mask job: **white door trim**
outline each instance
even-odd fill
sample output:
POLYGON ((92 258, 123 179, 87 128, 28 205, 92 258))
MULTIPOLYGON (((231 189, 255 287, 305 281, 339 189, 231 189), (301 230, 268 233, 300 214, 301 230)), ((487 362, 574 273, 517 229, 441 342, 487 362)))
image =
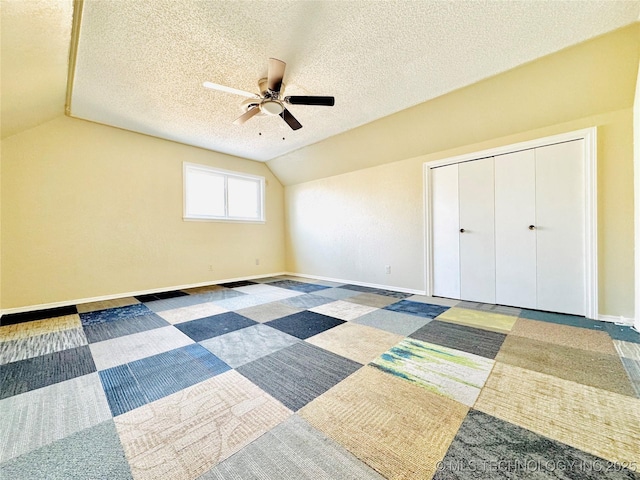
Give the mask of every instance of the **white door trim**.
POLYGON ((432 230, 431 197, 430 187, 431 183, 431 169, 442 166, 520 151, 553 144, 576 140, 584 140, 585 204, 585 307, 586 317, 592 319, 598 319, 598 277, 597 232, 597 126, 580 130, 475 152, 425 163, 423 167, 424 171, 425 229, 425 286, 427 295, 433 295, 433 253, 432 230))

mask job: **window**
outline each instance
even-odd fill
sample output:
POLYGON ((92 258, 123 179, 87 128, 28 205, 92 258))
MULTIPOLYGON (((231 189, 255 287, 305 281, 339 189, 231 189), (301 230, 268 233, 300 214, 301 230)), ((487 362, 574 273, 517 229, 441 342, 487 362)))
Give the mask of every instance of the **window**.
POLYGON ((264 178, 256 176, 221 170, 203 165, 184 163, 184 218, 195 220, 214 220, 253 221, 264 221, 264 178))

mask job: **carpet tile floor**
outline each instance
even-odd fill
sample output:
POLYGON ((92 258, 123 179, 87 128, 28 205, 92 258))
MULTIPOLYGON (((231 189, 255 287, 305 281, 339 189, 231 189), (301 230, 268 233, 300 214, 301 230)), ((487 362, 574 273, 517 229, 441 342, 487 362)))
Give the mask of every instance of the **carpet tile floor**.
POLYGON ((279 276, 110 300, 1 317, 0 326, 0 478, 23 479, 364 479, 496 479, 503 478, 640 479, 640 335, 631 328, 568 315, 416 295, 381 289, 287 276, 279 276))

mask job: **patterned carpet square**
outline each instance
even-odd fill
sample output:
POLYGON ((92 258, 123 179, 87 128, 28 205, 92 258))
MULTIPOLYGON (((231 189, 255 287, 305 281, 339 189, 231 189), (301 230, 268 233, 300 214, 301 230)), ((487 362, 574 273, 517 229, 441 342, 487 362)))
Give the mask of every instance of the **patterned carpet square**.
POLYGON ((394 479, 429 479, 436 471, 436 465, 444 456, 467 412, 467 407, 448 398, 430 393, 426 390, 370 367, 364 367, 299 411, 299 415, 313 426, 331 438, 387 478, 394 479))
POLYGON ((218 305, 208 302, 170 310, 161 311, 156 314, 171 324, 175 324, 193 320, 200 319, 227 312, 228 310, 218 305))
POLYGON ((90 349, 98 370, 104 370, 119 365, 127 363, 195 343, 193 340, 172 326, 159 328, 101 342, 91 344, 90 349))
POLYGON ((284 300, 280 302, 271 302, 269 303, 241 309, 236 311, 236 313, 257 322, 264 323, 279 318, 294 314, 302 311, 302 309, 291 306, 285 302, 300 297, 292 297, 294 298, 284 300))
POLYGON ((567 380, 611 391, 624 395, 634 395, 634 391, 626 375, 619 356, 556 345, 527 338, 509 335, 496 357, 496 361, 543 373, 567 380))
POLYGON ((321 296, 322 292, 321 291, 320 294, 305 294, 297 296, 282 300, 281 303, 298 309, 309 309, 335 301, 333 299, 321 296))
POLYGON ((228 312, 222 314, 200 319, 177 324, 174 326, 179 330, 197 342, 210 338, 221 335, 256 324, 256 322, 233 312, 228 312))
POLYGON ((72 328, 19 339, 4 341, 0 336, 0 365, 8 363, 22 360, 59 351, 66 350, 82 346, 87 344, 87 340, 82 328, 72 328))
POLYGON ((0 365, 0 399, 3 399, 85 375, 96 371, 96 367, 88 346, 84 345, 76 348, 56 352, 11 363, 0 365))
POLYGON ((359 317, 377 310, 378 308, 340 300, 339 300, 325 304, 309 309, 310 311, 347 321, 354 320, 359 317))
POLYGON ((451 323, 434 320, 410 335, 411 338, 447 347, 485 357, 491 359, 495 357, 506 337, 505 334, 494 332, 451 323))
POLYGON ((2 342, 27 338, 33 336, 37 336, 69 329, 73 329, 81 327, 80 319, 78 314, 64 316, 9 325, 0 327, 0 340, 2 342))
POLYGON ((399 342, 405 337, 385 331, 379 329, 348 322, 309 338, 305 341, 307 342, 362 364, 368 363, 399 342))
POLYGON ((569 326, 599 330, 605 330, 604 322, 589 319, 579 316, 548 312, 534 310, 522 309, 520 317, 528 319, 560 324, 569 326))
POLYGON ((398 301, 396 298, 387 296, 380 295, 372 293, 360 293, 353 296, 345 298, 345 301, 366 306, 378 308, 382 308, 398 301))
MULTIPOLYGON (((0 428, 0 462, 14 458, 39 448, 50 443, 110 419, 111 415, 97 373, 93 373, 0 400, 0 412, 2 412, 2 428, 0 428)), ((65 455, 64 462, 68 461, 65 455)))
POLYGON ((294 290, 300 292, 307 293, 311 293, 331 288, 327 286, 291 280, 280 280, 278 281, 272 282, 268 285, 294 290))
POLYGON ((311 426, 304 420, 296 415, 294 415, 203 475, 199 480, 253 480, 258 479, 335 480, 339 479, 350 480, 385 480, 382 476, 361 462, 344 448, 311 426))
POLYGON ((461 301, 455 306, 462 308, 483 311, 487 312, 513 316, 519 317, 522 309, 520 308, 498 305, 489 304, 478 302, 465 301, 461 301))
POLYGON ((121 298, 87 303, 77 305, 78 313, 86 313, 95 311, 104 310, 127 306, 140 303, 140 301, 134 297, 125 297, 121 298))
POLYGON ((254 284, 242 287, 236 287, 235 290, 243 293, 252 295, 261 294, 277 294, 280 292, 286 291, 287 290, 270 284, 260 283, 256 283, 254 284))
POLYGON ((545 479, 572 478, 588 480, 609 479, 630 479, 635 477, 633 472, 621 466, 607 465, 607 461, 567 445, 539 435, 533 432, 475 410, 471 410, 463 422, 433 480, 458 479, 478 479, 491 480, 499 478, 528 478, 545 479))
POLYGON ((291 410, 296 411, 329 389, 362 366, 358 363, 309 344, 305 342, 300 342, 237 368, 236 370, 282 403, 291 410))
POLYGON ((95 343, 123 336, 151 330, 156 328, 167 327, 169 323, 154 313, 151 314, 122 319, 115 321, 84 326, 83 329, 89 343, 95 343))
POLYGON ((257 284, 257 282, 250 281, 244 280, 239 281, 231 282, 220 284, 220 286, 231 289, 232 288, 244 287, 257 284))
POLYGON ((291 345, 300 341, 299 339, 263 324, 258 324, 243 329, 202 341, 200 344, 230 366, 235 368, 291 345))
POLYGON ((196 305, 208 301, 208 295, 189 295, 187 294, 183 296, 155 300, 147 302, 144 305, 156 313, 167 310, 171 310, 196 305))
POLYGON ((258 295, 247 295, 243 294, 241 296, 215 301, 215 304, 227 310, 232 311, 248 308, 273 302, 275 300, 271 298, 258 295))
POLYGON ((154 293, 135 296, 135 298, 141 302, 150 302, 158 300, 170 299, 189 295, 188 293, 178 290, 174 290, 176 291, 171 291, 154 293))
POLYGON ((439 305, 449 307, 455 306, 461 302, 459 300, 440 297, 433 297, 421 295, 412 295, 408 297, 407 296, 406 300, 417 302, 430 304, 435 305, 439 305))
POLYGON ((493 366, 493 361, 483 357, 412 339, 405 339, 373 361, 370 366, 427 389, 431 392, 448 397, 468 406, 473 406, 493 366))
POLYGON ((298 313, 277 319, 266 323, 269 326, 301 339, 305 339, 343 323, 345 321, 317 313, 308 311, 303 311, 298 313))
POLYGON ((614 345, 619 356, 640 361, 640 344, 629 342, 622 341, 618 340, 613 340, 614 345))
POLYGON ((39 310, 17 313, 3 315, 0 320, 0 324, 3 326, 10 325, 39 320, 49 319, 57 317, 64 317, 78 314, 76 306, 64 306, 66 307, 61 307, 39 310))
POLYGON ((574 327, 566 325, 519 318, 514 325, 510 334, 535 340, 551 343, 556 345, 574 348, 611 355, 616 355, 616 351, 612 340, 606 332, 597 330, 574 327))
POLYGON ((197 298, 200 304, 201 303, 219 301, 239 297, 243 297, 247 295, 237 290, 219 287, 215 289, 211 287, 201 287, 199 293, 194 293, 190 296, 197 298))
POLYGON ((99 479, 110 479, 125 480, 133 478, 113 421, 109 420, 92 427, 87 428, 71 435, 4 463, 0 465, 0 478, 15 480, 54 479, 76 480, 99 479), (53 461, 58 458, 64 458, 68 461, 53 461))
POLYGON ((432 320, 422 317, 395 312, 384 309, 379 309, 352 320, 356 323, 377 328, 401 335, 406 336, 412 333, 432 320))
POLYGON ((449 309, 449 307, 438 305, 434 305, 417 302, 412 302, 407 300, 403 300, 387 306, 384 309, 396 312, 408 314, 430 319, 436 318, 436 317, 449 309))
POLYGON ((135 304, 127 306, 88 312, 80 314, 80 319, 83 326, 93 325, 125 319, 140 316, 151 315, 153 312, 143 304, 135 304))
POLYGON ((362 292, 347 289, 338 287, 332 287, 327 289, 323 290, 317 294, 323 297, 335 300, 342 300, 346 298, 350 298, 350 297, 359 295, 362 292))
POLYGON ((638 446, 640 442, 640 399, 629 397, 529 370, 497 362, 476 403, 475 408, 493 416, 605 459, 612 462, 638 462, 638 446))
POLYGON ((231 368, 199 344, 190 345, 99 372, 109 404, 114 416, 119 415, 143 405, 167 396, 229 370, 231 368))
POLYGON ((234 290, 227 289, 219 285, 207 285, 205 286, 195 287, 184 289, 182 291, 191 295, 204 294, 223 290, 230 292, 234 290))
POLYGON ((636 397, 640 398, 640 361, 628 358, 621 358, 623 366, 627 373, 630 382, 632 387, 635 392, 636 397))
POLYGON ((353 285, 341 285, 340 288, 347 289, 359 292, 370 293, 379 295, 383 296, 387 296, 398 299, 403 299, 411 296, 411 294, 402 292, 388 290, 382 289, 363 286, 353 285))
POLYGON ((454 323, 501 333, 507 333, 511 330, 517 319, 516 317, 477 310, 467 309, 456 307, 452 307, 437 317, 438 320, 454 323))
POLYGON ((604 322, 606 330, 612 339, 622 341, 633 343, 640 344, 640 333, 628 326, 617 325, 613 323, 609 322, 604 322))
POLYGON ((173 480, 191 480, 198 477, 290 416, 290 411, 236 372, 230 371, 145 406, 135 411, 129 412, 115 418, 115 423, 134 478, 138 480, 169 478, 173 480))

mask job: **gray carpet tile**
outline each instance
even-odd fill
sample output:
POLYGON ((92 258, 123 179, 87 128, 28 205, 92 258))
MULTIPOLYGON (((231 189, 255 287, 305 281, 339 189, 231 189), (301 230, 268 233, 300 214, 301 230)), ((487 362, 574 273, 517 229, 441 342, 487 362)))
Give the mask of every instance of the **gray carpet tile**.
POLYGON ((198 304, 207 301, 205 295, 187 295, 183 296, 153 301, 143 304, 153 312, 158 312, 180 308, 198 304))
POLYGON ((343 323, 345 322, 339 319, 314 312, 308 311, 303 311, 298 313, 277 319, 266 323, 266 325, 277 329, 301 339, 306 339, 343 323))
POLYGON ((18 480, 48 479, 53 480, 76 480, 99 479, 120 480, 131 479, 132 475, 116 430, 113 420, 108 420, 97 425, 77 432, 67 437, 8 461, 0 465, 0 478, 18 480))
POLYGON ((12 340, 0 343, 0 365, 18 361, 63 350, 74 348, 87 344, 87 339, 82 328, 75 328, 56 332, 52 332, 25 338, 12 340))
POLYGON ((437 480, 457 479, 461 480, 474 479, 486 480, 524 478, 541 479, 578 479, 582 480, 597 479, 624 480, 639 479, 640 475, 622 467, 557 441, 552 440, 520 427, 475 410, 470 410, 432 479, 437 480))
POLYGON ((336 287, 325 289, 318 293, 318 295, 335 300, 343 300, 343 299, 358 295, 363 292, 361 292, 344 288, 336 287))
POLYGON ((640 398, 640 361, 628 358, 621 357, 622 364, 628 375, 632 386, 635 392, 637 397, 640 398))
POLYGON ((435 305, 439 305, 451 307, 456 306, 460 303, 460 300, 441 297, 434 297, 422 295, 412 295, 406 298, 406 300, 417 302, 430 304, 435 305))
POLYGON ((0 399, 6 398, 91 373, 97 370, 92 356, 89 347, 85 345, 71 349, 52 353, 6 364, 0 366, 0 384, 2 388, 0 392, 0 399))
POLYGON ((344 299, 349 302, 372 307, 381 308, 396 302, 399 300, 392 297, 384 296, 372 293, 360 293, 356 295, 344 299))
POLYGON ((456 306, 460 308, 464 308, 506 315, 516 316, 520 316, 522 309, 520 308, 498 305, 489 304, 478 302, 464 301, 460 301, 456 306))
POLYGON ((362 480, 384 480, 382 476, 360 461, 343 447, 312 427, 304 419, 294 415, 267 433, 202 476, 199 480, 253 480, 257 479, 362 480))
POLYGON ((300 342, 237 368, 236 370, 282 403, 291 410, 296 411, 363 366, 358 363, 304 342, 300 342))
POLYGON ((174 326, 179 330, 192 339, 197 342, 210 338, 228 333, 237 330, 248 327, 256 324, 256 322, 240 315, 234 312, 227 312, 221 314, 177 324, 174 326))
POLYGON ((607 332, 613 340, 623 341, 640 344, 640 333, 631 327, 623 325, 618 325, 612 322, 598 322, 603 323, 607 332))
POLYGON ((218 301, 232 298, 245 296, 246 294, 240 291, 234 290, 235 289, 220 288, 220 289, 199 293, 190 295, 193 297, 203 301, 200 303, 218 301))
POLYGON ((93 373, 1 400, 0 401, 1 422, 0 435, 0 462, 14 458, 72 434, 110 419, 111 415, 108 404, 97 373, 93 373))
POLYGON ((492 359, 494 359, 506 337, 505 334, 494 332, 451 323, 434 320, 411 334, 410 337, 427 342, 444 346, 492 359))
POLYGON ((262 324, 258 324, 219 336, 201 341, 200 344, 230 366, 235 368, 291 345, 301 340, 278 330, 262 324))
POLYGON ((395 312, 384 309, 380 309, 354 319, 353 322, 377 328, 401 335, 407 336, 431 321, 431 319, 402 313, 395 312))
POLYGON ((163 319, 154 313, 147 315, 134 317, 117 321, 92 325, 84 326, 84 332, 89 343, 94 343, 108 340, 131 334, 147 331, 152 329, 164 327, 170 325, 167 321, 163 319))
POLYGON ((242 309, 248 308, 273 302, 281 298, 273 298, 268 296, 258 295, 248 295, 244 294, 241 296, 225 299, 213 302, 217 305, 230 311, 236 311, 242 309))
POLYGON ((304 309, 308 309, 328 303, 333 302, 334 299, 321 296, 322 292, 321 291, 318 295, 314 294, 306 294, 285 299, 280 302, 284 304, 296 308, 304 309))
POLYGON ((324 290, 330 288, 330 287, 313 283, 302 282, 294 280, 281 280, 269 283, 269 285, 294 290, 299 292, 310 293, 324 290))
POLYGON ((342 285, 341 288, 355 291, 360 292, 377 294, 378 295, 387 296, 399 299, 405 299, 413 294, 401 292, 363 286, 355 285, 342 285))
POLYGON ((280 301, 274 302, 236 310, 236 313, 253 320, 262 323, 303 311, 303 309, 297 308, 287 305, 280 301))
POLYGON ((143 304, 135 304, 122 307, 113 308, 82 313, 79 314, 82 325, 92 325, 115 321, 140 316, 148 315, 152 312, 143 304))

